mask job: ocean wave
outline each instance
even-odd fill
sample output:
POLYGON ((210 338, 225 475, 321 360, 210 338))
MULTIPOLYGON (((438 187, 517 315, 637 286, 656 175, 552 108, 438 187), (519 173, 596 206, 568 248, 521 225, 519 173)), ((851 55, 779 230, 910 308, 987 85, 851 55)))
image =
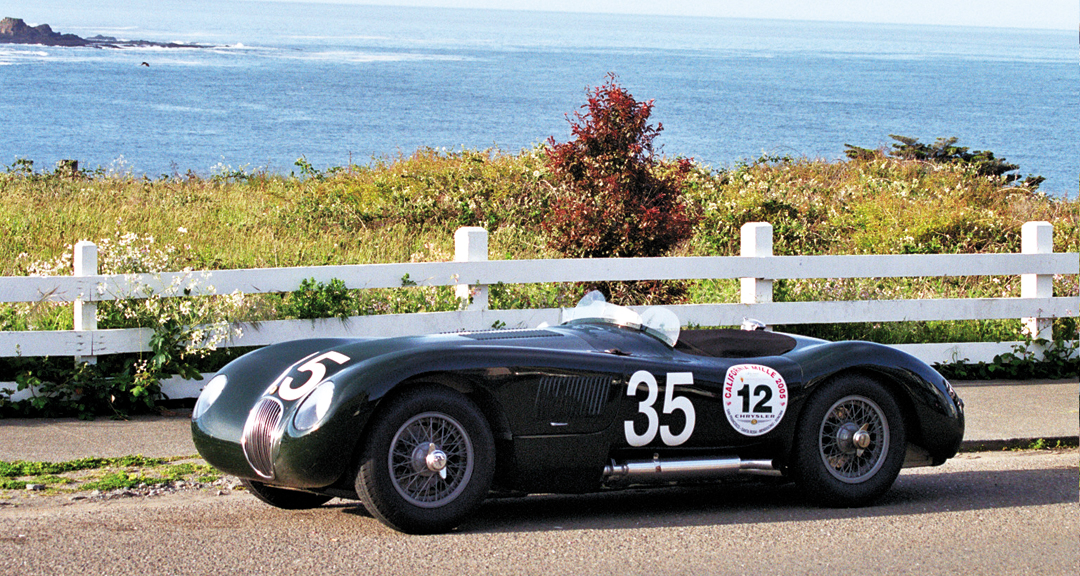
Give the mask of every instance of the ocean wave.
POLYGON ((203 49, 209 53, 218 55, 239 57, 256 56, 274 58, 279 53, 283 51, 282 48, 266 46, 254 46, 241 43, 217 45, 203 49))
POLYGON ((156 67, 172 66, 183 67, 207 67, 212 65, 204 61, 185 59, 168 59, 156 58, 149 63, 156 67))
POLYGON ((46 50, 25 49, 4 49, 0 48, 0 55, 4 56, 19 57, 47 57, 51 54, 46 50))
POLYGON ((0 48, 0 64, 5 65, 12 65, 55 60, 51 57, 50 52, 34 50, 7 50, 0 48))
MULTIPOLYGON (((126 52, 191 52, 202 51, 214 48, 214 45, 206 44, 195 44, 187 43, 181 46, 146 45, 144 46, 130 45, 120 45, 100 48, 103 50, 118 50, 126 52)), ((128 41, 118 40, 118 44, 128 41)))
POLYGON ((227 114, 227 110, 198 107, 186 106, 171 104, 155 104, 150 107, 154 110, 164 112, 172 112, 198 114, 223 115, 227 114))
POLYGON ((375 36, 357 35, 289 35, 281 37, 290 40, 318 40, 322 41, 329 40, 336 40, 334 41, 347 40, 380 41, 397 40, 390 37, 379 35, 375 36))
POLYGON ((265 104, 249 102, 239 101, 234 103, 234 106, 241 109, 257 111, 264 111, 271 110, 271 106, 265 104))
POLYGON ((320 51, 316 52, 287 52, 277 55, 278 58, 295 60, 349 63, 396 62, 442 61, 466 61, 471 59, 467 57, 458 55, 425 54, 396 52, 392 53, 338 51, 320 51))

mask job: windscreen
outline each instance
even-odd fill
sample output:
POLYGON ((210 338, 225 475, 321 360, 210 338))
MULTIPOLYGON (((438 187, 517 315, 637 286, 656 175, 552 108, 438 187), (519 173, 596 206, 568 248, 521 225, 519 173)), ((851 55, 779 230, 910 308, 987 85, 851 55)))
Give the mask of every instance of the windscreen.
POLYGON ((680 321, 674 313, 664 308, 650 307, 640 314, 632 309, 607 302, 602 293, 593 291, 585 295, 573 309, 563 309, 561 324, 589 323, 614 325, 645 332, 657 338, 672 347, 676 344, 680 330, 680 321))

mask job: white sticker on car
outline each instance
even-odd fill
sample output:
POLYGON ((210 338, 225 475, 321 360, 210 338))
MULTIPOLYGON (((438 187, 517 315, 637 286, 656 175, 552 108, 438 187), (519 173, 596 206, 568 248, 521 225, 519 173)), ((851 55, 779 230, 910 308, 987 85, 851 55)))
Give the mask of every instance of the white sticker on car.
POLYGON ((335 351, 328 351, 302 363, 296 370, 302 372, 307 372, 309 375, 304 384, 298 387, 293 387, 293 378, 287 376, 282 378, 280 383, 276 385, 277 393, 282 400, 290 401, 299 399, 319 385, 325 378, 327 371, 327 367, 322 361, 330 361, 340 365, 350 361, 350 357, 335 351))
POLYGON ((764 365, 742 364, 728 368, 723 387, 723 398, 725 414, 730 425, 739 433, 748 436, 757 436, 765 434, 777 426, 784 416, 788 402, 788 389, 783 378, 777 371, 764 365))

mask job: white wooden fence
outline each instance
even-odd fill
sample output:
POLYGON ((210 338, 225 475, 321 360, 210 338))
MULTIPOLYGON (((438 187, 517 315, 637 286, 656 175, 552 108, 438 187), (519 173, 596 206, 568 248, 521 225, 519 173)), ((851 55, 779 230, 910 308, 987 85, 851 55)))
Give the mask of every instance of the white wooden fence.
MULTIPOLYGON (((212 286, 216 294, 292 292, 309 277, 324 283, 340 278, 348 289, 401 288, 404 276, 420 286, 457 286, 458 295, 472 300, 460 311, 354 317, 342 319, 268 321, 242 327, 244 335, 229 342, 228 346, 256 346, 314 336, 390 336, 491 328, 496 325, 512 328, 559 322, 560 309, 493 310, 488 307, 487 285, 593 281, 702 279, 741 279, 741 302, 670 306, 685 324, 708 326, 738 325, 747 317, 773 324, 963 320, 1024 318, 1025 330, 1033 337, 1050 340, 1052 319, 1078 316, 1080 295, 1053 296, 1053 276, 1080 274, 1080 254, 1053 253, 1052 224, 1032 221, 1023 226, 1021 254, 790 256, 773 256, 771 226, 767 223, 748 223, 742 227, 741 256, 488 261, 487 232, 481 228, 462 228, 455 233, 456 251, 454 262, 385 264, 164 273, 132 276, 98 274, 96 245, 81 241, 76 247, 73 277, 0 277, 0 302, 71 302, 74 306, 74 331, 0 332, 0 357, 29 356, 70 356, 87 359, 102 355, 147 351, 152 329, 98 330, 95 303, 135 293, 138 286, 150 286, 158 295, 175 282, 185 283, 189 277, 209 278, 197 287, 212 286), (1020 298, 773 302, 772 280, 789 279, 983 276, 1022 276, 1020 298)), ((990 360, 997 354, 1010 351, 1017 342, 928 344, 896 346, 931 363, 990 360)), ((173 381, 164 386, 171 398, 196 396, 201 384, 173 381)))

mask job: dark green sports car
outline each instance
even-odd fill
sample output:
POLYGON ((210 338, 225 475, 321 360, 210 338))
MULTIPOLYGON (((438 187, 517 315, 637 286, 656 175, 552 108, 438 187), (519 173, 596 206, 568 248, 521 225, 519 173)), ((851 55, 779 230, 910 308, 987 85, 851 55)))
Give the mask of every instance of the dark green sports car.
POLYGON ((360 499, 371 514, 393 528, 410 533, 444 532, 460 524, 494 490, 522 493, 576 493, 652 483, 700 482, 743 471, 775 471, 795 481, 813 501, 829 506, 860 506, 888 491, 903 466, 939 465, 958 451, 964 431, 963 403, 943 376, 914 357, 888 347, 864 342, 831 342, 761 330, 682 330, 674 313, 657 307, 639 313, 606 302, 592 292, 556 326, 376 339, 311 339, 281 343, 252 352, 228 364, 204 388, 192 416, 194 442, 205 461, 227 473, 237 475, 256 497, 279 508, 313 508, 335 497, 360 499))

